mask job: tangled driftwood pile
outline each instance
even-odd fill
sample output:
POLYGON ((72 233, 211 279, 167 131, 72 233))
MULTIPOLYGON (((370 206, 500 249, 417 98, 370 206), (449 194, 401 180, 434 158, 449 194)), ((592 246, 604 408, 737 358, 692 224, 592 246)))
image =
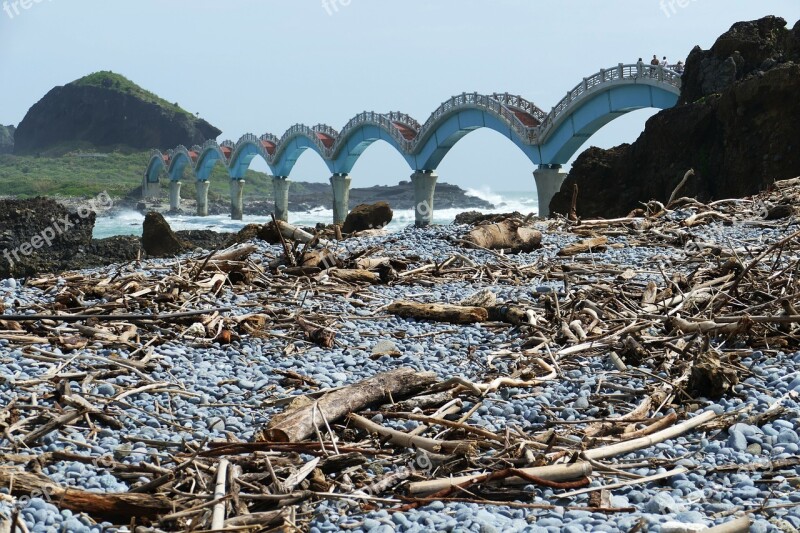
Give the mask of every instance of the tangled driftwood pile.
MULTIPOLYGON (((787 231, 800 190, 800 179, 780 183, 759 198, 701 204, 691 199, 675 199, 668 208, 653 202, 631 217, 613 220, 555 221, 543 232, 571 232, 582 239, 551 257, 541 255, 525 265, 493 250, 490 261, 477 261, 464 252, 439 263, 382 257, 379 247, 344 253, 335 244, 288 226, 281 226, 282 253, 272 257, 257 255, 255 246, 245 245, 208 255, 175 261, 170 275, 152 279, 122 264, 110 275, 77 274, 28 280, 28 285, 43 290, 53 301, 33 309, 6 310, 0 321, 0 337, 51 368, 39 381, 16 383, 17 399, 0 409, 0 430, 6 446, 0 450, 0 485, 19 497, 40 491, 51 495, 57 506, 116 523, 146 526, 140 530, 260 530, 285 524, 302 527, 313 502, 326 499, 350 500, 363 511, 380 506, 402 511, 437 500, 478 502, 542 508, 548 505, 527 503, 521 485, 549 486, 563 499, 591 492, 589 511, 610 513, 632 511, 610 505, 609 490, 686 473, 686 467, 662 461, 666 473, 645 477, 628 472, 643 465, 614 459, 693 431, 728 428, 732 421, 709 410, 698 414, 704 398, 717 399, 750 374, 737 360, 746 351, 797 351, 799 232, 787 231), (199 347, 257 336, 304 339, 323 347, 334 346, 339 317, 324 312, 326 301, 344 297, 374 312, 458 324, 481 322, 516 338, 492 357, 512 359, 513 372, 500 374, 488 360, 483 381, 397 369, 336 390, 317 390, 313 379, 285 369, 276 369, 299 393, 269 402, 286 407, 250 441, 207 442, 200 446, 154 441, 147 444, 164 449, 160 463, 124 464, 117 459, 64 452, 29 453, 45 434, 70 426, 121 428, 120 416, 137 417, 129 398, 144 391, 192 396, 178 384, 153 380, 148 373, 158 364, 151 348, 171 338, 199 347), (543 431, 529 435, 512 426, 499 433, 468 423, 486 395, 509 386, 532 394, 544 383, 563 379, 589 358, 607 358, 620 376, 648 377, 649 388, 631 391, 609 379, 588 400, 608 416, 568 422, 549 411, 543 431), (483 291, 463 303, 398 301, 383 306, 365 289, 373 284, 433 285, 454 280, 522 285, 557 279, 564 289, 541 294, 537 301, 497 303, 494 293, 483 291), (56 486, 40 471, 59 460, 98 464, 132 487, 128 494, 103 494, 56 486), (672 266, 644 265, 639 272, 594 260, 592 249, 620 246, 682 247, 689 260, 672 266), (785 237, 773 243, 699 241, 687 230, 714 222, 786 228, 785 237), (90 382, 121 373, 136 376, 137 385, 103 400, 69 388, 69 381, 90 382), (253 301, 253 313, 235 316, 214 297, 226 289, 253 301), (401 431, 374 420, 415 420, 422 424, 414 431, 401 431), (316 313, 298 314, 299 293, 319 302, 316 313), (38 408, 43 384, 57 410, 38 408), (127 355, 103 356, 86 347, 124 351, 127 355), (375 464, 394 467, 389 474, 376 473, 375 464), (601 394, 605 386, 619 394, 601 394), (613 243, 621 235, 628 244, 613 243)), ((761 423, 782 413, 779 406, 751 422, 761 423)))

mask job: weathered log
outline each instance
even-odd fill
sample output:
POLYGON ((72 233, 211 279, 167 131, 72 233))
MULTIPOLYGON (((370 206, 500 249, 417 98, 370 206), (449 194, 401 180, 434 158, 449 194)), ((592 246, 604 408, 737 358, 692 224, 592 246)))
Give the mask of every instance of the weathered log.
POLYGON ((488 313, 486 309, 482 307, 471 307, 443 304, 425 304, 401 300, 395 302, 388 306, 387 311, 392 314, 406 318, 411 318, 441 322, 446 322, 458 324, 468 324, 488 321, 488 313))
MULTIPOLYGON (((315 236, 297 227, 279 220, 276 223, 280 230, 281 235, 286 239, 300 242, 304 244, 307 244, 315 240, 315 236)), ((328 246, 328 241, 322 239, 316 241, 323 246, 328 246)))
POLYGON ((332 269, 328 272, 330 276, 346 283, 360 283, 375 284, 380 282, 380 276, 373 272, 365 270, 339 269, 332 269))
POLYGON ((497 223, 477 227, 469 232, 463 239, 472 246, 493 250, 503 249, 512 252, 530 252, 541 247, 542 233, 526 225, 519 219, 510 218, 497 223))
MULTIPOLYGON (((581 461, 576 463, 551 465, 519 469, 522 473, 551 481, 563 481, 572 480, 591 475, 592 467, 590 463, 581 461)), ((438 492, 445 489, 458 486, 480 478, 483 474, 475 474, 463 476, 443 478, 418 482, 409 483, 409 493, 413 495, 424 495, 438 492)), ((531 482, 521 477, 515 476, 503 479, 501 483, 506 486, 523 485, 531 482)))
POLYGON ((570 256, 575 255, 596 249, 603 249, 607 244, 609 239, 605 236, 601 236, 584 240, 574 244, 562 248, 558 253, 559 256, 570 256))
POLYGON ((95 493, 72 488, 65 488, 56 484, 46 476, 30 473, 16 468, 0 467, 0 487, 9 489, 13 495, 20 497, 40 497, 62 509, 67 509, 77 513, 86 513, 94 517, 125 522, 134 517, 142 517, 153 518, 173 510, 173 502, 171 498, 160 495, 121 493, 95 493))
POLYGON ((328 393, 317 400, 287 411, 273 418, 264 429, 257 439, 278 442, 299 442, 313 434, 316 429, 324 425, 326 421, 332 423, 351 413, 372 405, 408 397, 413 395, 436 381, 436 374, 428 372, 420 372, 411 368, 404 367, 392 371, 380 374, 363 381, 328 393))
POLYGON ((311 268, 327 269, 339 266, 341 262, 334 253, 326 249, 321 250, 314 250, 304 253, 301 262, 301 266, 306 269, 311 268))

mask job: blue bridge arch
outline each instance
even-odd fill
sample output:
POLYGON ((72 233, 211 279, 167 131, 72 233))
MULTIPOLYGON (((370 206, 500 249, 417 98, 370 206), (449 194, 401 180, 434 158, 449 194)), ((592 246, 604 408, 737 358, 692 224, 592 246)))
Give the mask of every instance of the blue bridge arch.
MULTIPOLYGON (((540 171, 537 181, 541 207, 560 185, 557 175, 545 171, 556 171, 572 157, 595 132, 616 118, 632 111, 647 108, 665 109, 676 105, 680 93, 681 74, 662 67, 652 67, 640 63, 606 68, 584 79, 567 93, 548 113, 520 96, 503 93, 488 95, 464 93, 445 100, 423 125, 406 114, 365 112, 356 116, 339 132, 323 124, 311 127, 300 124, 293 126, 280 138, 270 134, 259 136, 246 134, 236 144, 211 141, 190 151, 181 146, 166 153, 153 152, 144 175, 145 195, 148 183, 156 183, 165 169, 171 181, 179 180, 187 166, 191 167, 198 182, 207 180, 214 166, 219 163, 225 167, 232 181, 241 182, 253 159, 261 156, 273 175, 285 180, 304 151, 312 150, 319 155, 337 180, 349 174, 360 157, 376 141, 386 142, 401 154, 415 174, 431 176, 452 148, 467 134, 481 128, 489 128, 505 136, 519 148, 540 171)), ((349 181, 344 181, 342 187, 349 187, 349 181)))

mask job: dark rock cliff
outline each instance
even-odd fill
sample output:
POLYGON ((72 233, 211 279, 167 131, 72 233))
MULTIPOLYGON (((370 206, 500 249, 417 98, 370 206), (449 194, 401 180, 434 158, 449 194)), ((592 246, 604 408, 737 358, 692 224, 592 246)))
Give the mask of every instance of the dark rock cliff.
POLYGON ((135 150, 142 150, 156 147, 166 149, 182 144, 191 146, 216 137, 222 132, 204 120, 198 118, 142 89, 123 77, 112 73, 98 73, 61 87, 54 88, 30 109, 16 130, 14 152, 19 155, 34 154, 54 149, 92 146, 96 149, 129 148, 135 150))
POLYGON ((666 201, 687 170, 693 167, 697 173, 680 193, 706 200, 751 195, 769 186, 773 181, 800 176, 800 22, 790 31, 779 17, 767 17, 757 21, 737 23, 707 51, 695 47, 687 61, 679 106, 660 112, 647 121, 645 130, 636 142, 605 150, 590 148, 578 157, 566 181, 550 205, 551 212, 568 214, 574 184, 579 184, 578 215, 584 217, 621 217, 650 199, 666 201))

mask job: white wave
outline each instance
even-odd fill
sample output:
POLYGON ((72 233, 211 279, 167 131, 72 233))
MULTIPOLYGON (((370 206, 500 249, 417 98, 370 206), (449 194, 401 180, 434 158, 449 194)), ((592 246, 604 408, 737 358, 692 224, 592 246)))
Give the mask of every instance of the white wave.
MULTIPOLYGON (((174 230, 211 230, 221 232, 237 232, 248 224, 264 224, 271 220, 270 215, 258 216, 246 215, 242 221, 232 221, 228 214, 203 217, 191 215, 164 216, 174 230)), ((493 192, 488 187, 479 190, 471 189, 466 192, 470 195, 485 199, 495 205, 495 209, 481 210, 486 213, 499 213, 517 211, 524 213, 538 212, 538 204, 535 191, 515 192, 493 192)), ((99 217, 95 223, 94 238, 99 239, 119 235, 134 235, 141 236, 144 217, 141 213, 134 211, 123 211, 111 217, 99 217)), ((289 216, 290 223, 300 226, 314 226, 318 223, 329 224, 333 217, 332 209, 319 208, 310 211, 302 212, 291 212, 289 216)), ((415 216, 413 209, 394 210, 394 218, 386 229, 390 231, 395 231, 414 224, 415 216)), ((466 208, 434 209, 434 224, 451 224, 458 214, 467 210, 466 208)))

